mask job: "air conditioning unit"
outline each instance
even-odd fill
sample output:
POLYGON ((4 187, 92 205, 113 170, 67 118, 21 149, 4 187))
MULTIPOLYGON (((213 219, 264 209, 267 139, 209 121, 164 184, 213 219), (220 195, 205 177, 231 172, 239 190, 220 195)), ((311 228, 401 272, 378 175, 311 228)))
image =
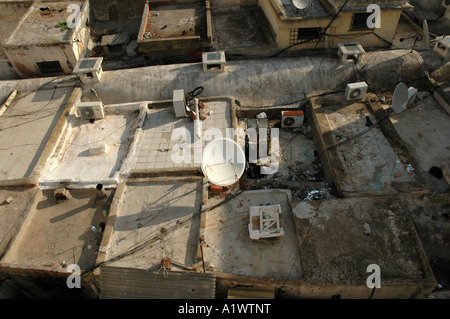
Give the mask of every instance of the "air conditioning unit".
POLYGON ((302 126, 303 124, 304 116, 304 112, 300 110, 296 111, 282 111, 281 122, 281 127, 284 128, 298 128, 302 126))
POLYGON ((364 82, 348 83, 345 92, 345 99, 348 100, 359 100, 364 98, 367 92, 368 85, 363 81, 364 82))
POLYGON ((82 102, 78 103, 77 108, 80 116, 81 118, 90 120, 91 119, 103 119, 104 117, 104 111, 103 104, 100 100, 95 102, 82 102))
POLYGON ((175 113, 176 118, 182 117, 186 117, 187 116, 185 94, 183 89, 178 89, 180 90, 174 90, 173 93, 173 105, 175 113))

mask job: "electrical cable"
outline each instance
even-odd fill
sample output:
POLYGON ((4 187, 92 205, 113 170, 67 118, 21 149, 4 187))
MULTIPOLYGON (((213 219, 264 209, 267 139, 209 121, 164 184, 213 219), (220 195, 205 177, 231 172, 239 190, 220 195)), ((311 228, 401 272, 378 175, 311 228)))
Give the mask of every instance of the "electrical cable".
POLYGON ((345 2, 332 19, 323 32, 320 36, 316 43, 314 48, 316 48, 318 44, 322 38, 323 36, 334 21, 339 15, 342 10, 346 5, 349 0, 346 0, 345 2))

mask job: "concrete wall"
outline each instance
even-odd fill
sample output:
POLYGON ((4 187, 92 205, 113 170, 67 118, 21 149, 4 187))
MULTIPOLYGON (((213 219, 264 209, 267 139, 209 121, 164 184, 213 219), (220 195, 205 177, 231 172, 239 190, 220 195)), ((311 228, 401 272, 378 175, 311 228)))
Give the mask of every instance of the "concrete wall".
POLYGON ((26 1, 0 1, 0 42, 1 42, 10 35, 17 25, 21 18, 26 12, 32 3, 33 2, 28 0, 26 1))
POLYGON ((59 61, 63 72, 67 74, 71 72, 73 66, 69 61, 69 55, 72 59, 74 54, 70 52, 71 48, 61 44, 62 45, 50 46, 40 46, 32 45, 14 48, 5 48, 4 51, 8 59, 13 66, 17 74, 23 78, 30 77, 37 77, 42 75, 36 63, 44 61, 59 61))
POLYGON ((338 19, 335 20, 327 33, 334 35, 329 37, 327 47, 333 48, 337 48, 339 42, 350 42, 355 41, 359 42, 362 46, 367 48, 372 47, 380 47, 389 46, 386 42, 376 36, 375 34, 389 42, 392 42, 395 35, 398 23, 401 13, 399 10, 381 10, 381 28, 375 29, 374 31, 370 30, 366 31, 350 31, 353 15, 352 13, 341 13, 338 19))
POLYGON ((278 46, 281 47, 280 44, 283 42, 281 38, 282 36, 281 27, 280 29, 281 20, 280 16, 277 14, 276 10, 273 6, 270 1, 262 0, 258 0, 258 5, 261 9, 265 15, 270 24, 270 28, 274 37, 275 40, 278 46))
MULTIPOLYGON (((0 44, 13 32, 21 18, 26 12, 31 5, 33 1, 27 0, 23 1, 18 0, 14 1, 0 1, 0 44)), ((13 79, 18 77, 18 76, 0 47, 0 80, 13 79)))
POLYGON ((346 0, 318 0, 324 8, 330 15, 334 15, 341 10, 344 12, 364 12, 370 4, 375 4, 379 5, 382 10, 400 9, 403 10, 413 10, 413 6, 406 0, 385 0, 381 1, 363 0, 351 0, 347 2, 346 0))
MULTIPOLYGON (((252 277, 241 276, 229 274, 216 274, 217 289, 216 296, 219 298, 226 298, 228 289, 239 286, 257 290, 259 288, 274 288, 276 298, 285 298, 330 299, 334 298, 351 299, 368 299, 372 292, 364 282, 359 285, 353 284, 331 284, 325 285, 322 283, 309 282, 306 280, 280 280, 252 277)), ((413 298, 422 299, 430 294, 435 286, 435 282, 429 278, 424 280, 396 281, 384 281, 381 288, 376 290, 372 298, 375 299, 408 299, 413 298)))
MULTIPOLYGON (((0 58, 0 80, 5 80, 14 79, 18 78, 18 76, 11 64, 5 56, 4 58, 0 58)), ((4 55, 3 52, 2 55, 4 55)))
POLYGON ((306 94, 339 89, 343 91, 347 83, 351 82, 366 81, 369 85, 369 90, 394 89, 398 80, 410 84, 413 80, 424 77, 421 67, 423 60, 418 53, 412 53, 408 50, 396 50, 392 51, 367 53, 360 64, 342 64, 338 56, 303 56, 299 58, 292 58, 261 60, 233 61, 227 63, 226 72, 218 74, 204 74, 201 63, 165 65, 115 71, 108 71, 103 73, 102 81, 94 86, 103 102, 107 104, 121 103, 151 100, 172 100, 173 89, 184 89, 188 91, 198 86, 205 86, 201 97, 216 96, 235 96, 243 106, 263 106, 284 105, 298 102, 304 99, 306 94))
MULTIPOLYGON (((295 46, 296 49, 323 48, 337 48, 339 42, 349 42, 358 41, 365 47, 383 47, 390 45, 386 42, 392 42, 394 37, 401 12, 400 10, 382 10, 381 15, 381 28, 370 31, 350 31, 353 15, 352 13, 341 12, 338 18, 337 17, 326 32, 332 36, 325 36, 320 43, 316 46, 317 39, 312 39, 310 42, 301 44, 295 46), (384 42, 380 37, 386 40, 384 42), (373 34, 376 33, 379 37, 373 34)), ((322 32, 331 21, 331 17, 323 18, 299 19, 281 19, 277 9, 273 6, 269 0, 258 0, 258 4, 261 8, 269 21, 275 37, 276 42, 279 48, 287 48, 291 46, 290 39, 290 35, 291 29, 314 27, 322 27, 322 32)))
MULTIPOLYGON (((29 77, 37 77, 42 75, 36 63, 46 61, 59 61, 64 74, 71 74, 73 69, 79 58, 84 56, 90 36, 90 32, 86 25, 88 18, 89 4, 87 1, 84 7, 80 22, 80 27, 73 29, 69 40, 60 43, 46 44, 41 44, 19 45, 9 44, 9 41, 13 40, 13 35, 10 39, 3 47, 3 51, 15 71, 19 76, 24 78, 29 77)), ((20 25, 19 25, 16 32, 20 32, 20 25)))
MULTIPOLYGON (((366 81, 369 85, 369 92, 387 89, 392 90, 399 80, 420 89, 420 84, 425 78, 422 68, 424 64, 423 59, 417 52, 410 53, 410 50, 392 50, 381 52, 370 52, 364 55, 362 62, 358 64, 343 64, 337 55, 309 56, 279 59, 237 61, 227 62, 226 72, 218 74, 203 74, 202 63, 166 65, 104 72, 101 82, 95 85, 95 89, 105 104, 112 104, 145 101, 171 100, 174 89, 191 90, 198 86, 204 86, 204 91, 200 97, 217 96, 233 96, 241 101, 242 106, 266 106, 285 105, 305 101, 306 95, 330 91, 343 90, 348 82, 366 81)), ((0 101, 5 100, 14 89, 23 92, 31 92, 41 87, 52 88, 58 85, 75 85, 78 80, 77 76, 58 77, 2 81, 0 88, 0 101)), ((85 93, 88 99, 90 88, 86 88, 85 93)), ((93 94, 92 99, 96 98, 93 94)))
POLYGON ((107 1, 103 0, 90 0, 91 9, 94 14, 96 20, 116 20, 137 19, 141 17, 144 6, 147 0, 111 0, 107 1))
MULTIPOLYGON (((90 0, 92 11, 96 20, 117 20, 140 19, 145 6, 146 0, 107 0, 109 1, 101 0, 90 0)), ((168 3, 177 3, 194 2, 198 2, 198 0, 152 0, 155 4, 168 3)))
POLYGON ((411 3, 420 10, 431 11, 435 13, 439 16, 443 15, 446 9, 442 6, 443 0, 411 0, 411 3))
MULTIPOLYGON (((7 275, 27 296, 29 298, 47 299, 56 297, 58 293, 62 294, 61 298, 68 297, 75 291, 71 289, 67 288, 66 280, 70 274, 62 269, 59 271, 50 271, 30 268, 26 265, 22 265, 0 264, 0 275, 7 275)), ((95 275, 82 273, 81 276, 81 292, 85 298, 97 298, 99 297, 97 288, 95 284, 98 280, 95 275)))
POLYGON ((231 7, 250 6, 255 5, 257 4, 258 0, 211 0, 211 8, 218 8, 231 7))
POLYGON ((139 52, 152 52, 156 51, 160 52, 165 51, 180 51, 184 52, 188 50, 197 49, 201 48, 201 42, 200 37, 195 36, 193 37, 183 37, 166 39, 144 40, 138 40, 138 48, 139 52))

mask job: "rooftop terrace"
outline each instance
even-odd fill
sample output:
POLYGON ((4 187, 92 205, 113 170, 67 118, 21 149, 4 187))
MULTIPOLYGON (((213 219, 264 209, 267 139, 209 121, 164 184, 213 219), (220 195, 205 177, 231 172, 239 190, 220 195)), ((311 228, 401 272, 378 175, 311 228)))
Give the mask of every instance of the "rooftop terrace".
POLYGON ((68 5, 73 4, 81 7, 86 3, 83 1, 77 1, 56 2, 36 2, 29 8, 27 12, 22 18, 15 30, 6 41, 5 44, 10 45, 17 45, 24 46, 32 44, 53 44, 66 42, 70 40, 74 29, 68 28, 66 22, 68 18, 72 13, 67 11, 68 5))

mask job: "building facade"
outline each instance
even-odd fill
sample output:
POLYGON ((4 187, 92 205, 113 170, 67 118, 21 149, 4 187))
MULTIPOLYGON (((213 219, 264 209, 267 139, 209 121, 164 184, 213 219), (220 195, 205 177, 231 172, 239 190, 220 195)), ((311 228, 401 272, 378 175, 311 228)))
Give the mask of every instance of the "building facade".
POLYGON ((91 30, 87 27, 89 12, 89 0, 85 1, 73 1, 37 2, 33 3, 21 19, 11 35, 4 40, 2 47, 3 51, 14 70, 21 78, 32 77, 51 76, 65 74, 71 74, 79 58, 83 58, 86 52, 91 30))
POLYGON ((304 9, 298 9, 291 0, 259 0, 258 5, 264 12, 270 23, 278 47, 283 49, 293 47, 297 49, 326 48, 337 48, 339 42, 358 42, 365 47, 381 47, 390 46, 395 34, 402 10, 413 10, 412 6, 405 0, 381 1, 376 2, 380 9, 380 27, 370 28, 366 22, 373 11, 367 12, 368 7, 374 1, 334 0, 311 0, 309 5, 304 9))

